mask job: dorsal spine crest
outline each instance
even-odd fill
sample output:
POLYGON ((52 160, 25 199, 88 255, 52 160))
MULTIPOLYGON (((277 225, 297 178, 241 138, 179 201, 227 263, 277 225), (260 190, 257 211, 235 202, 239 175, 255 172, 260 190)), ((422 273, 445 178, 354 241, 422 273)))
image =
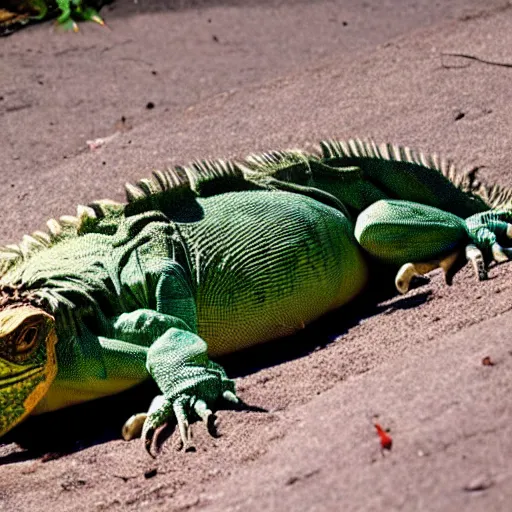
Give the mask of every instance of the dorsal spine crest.
POLYGON ((487 186, 474 179, 474 171, 460 172, 452 162, 437 155, 427 155, 409 148, 392 144, 376 144, 373 140, 352 139, 345 141, 328 140, 321 141, 316 152, 309 153, 299 150, 277 151, 250 155, 242 161, 224 160, 211 160, 195 161, 188 165, 154 171, 151 178, 141 179, 135 184, 126 183, 126 194, 127 200, 125 204, 107 200, 96 201, 87 205, 79 205, 75 216, 66 215, 46 221, 47 232, 37 231, 30 235, 25 235, 20 243, 0 247, 0 278, 18 263, 27 259, 42 249, 49 247, 68 237, 78 236, 93 230, 103 219, 129 213, 126 206, 137 205, 132 211, 136 212, 145 208, 158 208, 162 201, 170 203, 191 197, 183 191, 193 192, 197 196, 206 196, 234 190, 248 190, 256 188, 273 188, 265 185, 267 180, 271 184, 271 179, 288 180, 303 185, 309 181, 311 174, 311 166, 313 162, 326 163, 332 160, 349 160, 353 158, 367 158, 409 163, 436 170, 464 192, 479 196, 493 209, 512 209, 512 189, 497 185, 487 186))

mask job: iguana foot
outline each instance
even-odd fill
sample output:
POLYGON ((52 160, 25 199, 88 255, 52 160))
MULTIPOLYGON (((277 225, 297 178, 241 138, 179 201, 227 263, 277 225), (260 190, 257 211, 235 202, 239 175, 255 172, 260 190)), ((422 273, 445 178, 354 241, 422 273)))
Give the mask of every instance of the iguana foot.
POLYGON ((512 259, 512 247, 503 246, 503 244, 508 245, 512 244, 512 212, 504 211, 492 211, 476 214, 466 219, 466 225, 468 233, 472 243, 467 246, 466 251, 467 260, 471 262, 480 281, 487 278, 487 265, 493 261, 497 263, 501 263, 512 259))
MULTIPOLYGON (((181 394, 177 399, 167 399, 162 395, 157 396, 153 401, 147 414, 142 413, 132 416, 125 424, 123 428, 123 437, 128 440, 141 436, 146 450, 151 456, 155 456, 152 451, 153 441, 157 430, 166 425, 169 418, 175 417, 181 440, 181 447, 186 451, 193 450, 192 435, 190 424, 191 419, 199 418, 206 426, 209 433, 215 436, 215 415, 206 401, 191 395, 181 394)), ((236 404, 241 403, 232 390, 225 390, 221 396, 224 401, 236 404)))
POLYGON ((65 30, 79 31, 77 22, 82 21, 92 21, 101 25, 105 25, 104 21, 99 15, 97 10, 86 4, 91 3, 96 7, 100 7, 107 2, 104 0, 26 0, 22 1, 10 0, 5 7, 3 4, 0 8, 0 35, 7 35, 15 31, 23 26, 32 22, 39 21, 58 15, 57 24, 65 30))
MULTIPOLYGON (((466 260, 471 263, 475 272, 475 274, 480 281, 485 280, 488 278, 486 259, 484 254, 480 248, 473 244, 469 244, 466 248, 466 260)), ((512 248, 508 247, 503 247, 498 243, 496 242, 491 245, 490 250, 484 251, 490 254, 487 260, 493 261, 497 263, 502 263, 512 259, 512 248)))

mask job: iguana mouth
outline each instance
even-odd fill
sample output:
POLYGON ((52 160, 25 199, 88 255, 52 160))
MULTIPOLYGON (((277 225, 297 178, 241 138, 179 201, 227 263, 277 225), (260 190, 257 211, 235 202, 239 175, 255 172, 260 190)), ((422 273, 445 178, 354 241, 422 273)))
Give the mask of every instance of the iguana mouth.
POLYGON ((22 371, 12 376, 14 377, 4 380, 0 381, 0 393, 5 389, 15 385, 24 380, 32 379, 44 371, 44 367, 39 368, 35 368, 29 371, 22 371))

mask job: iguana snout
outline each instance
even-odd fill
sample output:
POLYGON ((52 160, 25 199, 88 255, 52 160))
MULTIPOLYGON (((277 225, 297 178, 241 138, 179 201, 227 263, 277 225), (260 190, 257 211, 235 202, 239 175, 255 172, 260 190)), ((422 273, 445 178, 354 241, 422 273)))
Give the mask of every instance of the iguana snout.
POLYGON ((43 310, 30 305, 23 305, 18 307, 8 306, 0 311, 0 436, 3 435, 28 415, 47 391, 57 373, 57 365, 55 351, 55 345, 57 341, 54 318, 43 310))

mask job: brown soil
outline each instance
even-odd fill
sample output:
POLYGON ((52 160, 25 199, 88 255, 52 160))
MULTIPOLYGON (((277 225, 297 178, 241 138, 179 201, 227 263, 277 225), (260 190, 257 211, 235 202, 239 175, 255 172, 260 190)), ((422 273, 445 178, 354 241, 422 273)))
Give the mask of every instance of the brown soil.
MULTIPOLYGON (((120 0, 102 10, 110 28, 85 24, 78 35, 57 32, 50 22, 31 27, 0 41, 0 141, 2 153, 2 216, 0 240, 7 243, 43 226, 47 218, 74 212, 74 205, 107 196, 122 199, 122 182, 147 175, 151 169, 204 157, 229 157, 266 149, 306 146, 324 137, 369 136, 447 155, 464 164, 480 167, 479 178, 511 185, 512 68, 441 54, 448 52, 467 54, 495 62, 512 63, 512 10, 506 1, 457 0, 448 6, 430 1, 249 1, 159 2, 120 0), (103 146, 91 150, 86 141, 105 138, 103 146)), ((174 432, 155 461, 149 458, 139 442, 120 441, 119 428, 125 418, 146 405, 154 390, 148 386, 111 399, 30 420, 10 434, 0 448, 0 510, 10 510, 156 510, 509 510, 512 497, 512 383, 508 373, 512 368, 512 289, 509 264, 491 269, 491 279, 479 284, 465 267, 448 288, 436 272, 429 283, 404 296, 355 304, 310 327, 300 336, 224 360, 244 400, 268 412, 219 412, 220 437, 213 438, 195 424, 196 453, 177 452, 174 432), (374 416, 393 438, 392 450, 382 452, 373 424, 374 416), (482 364, 487 355, 495 365, 482 364)))

